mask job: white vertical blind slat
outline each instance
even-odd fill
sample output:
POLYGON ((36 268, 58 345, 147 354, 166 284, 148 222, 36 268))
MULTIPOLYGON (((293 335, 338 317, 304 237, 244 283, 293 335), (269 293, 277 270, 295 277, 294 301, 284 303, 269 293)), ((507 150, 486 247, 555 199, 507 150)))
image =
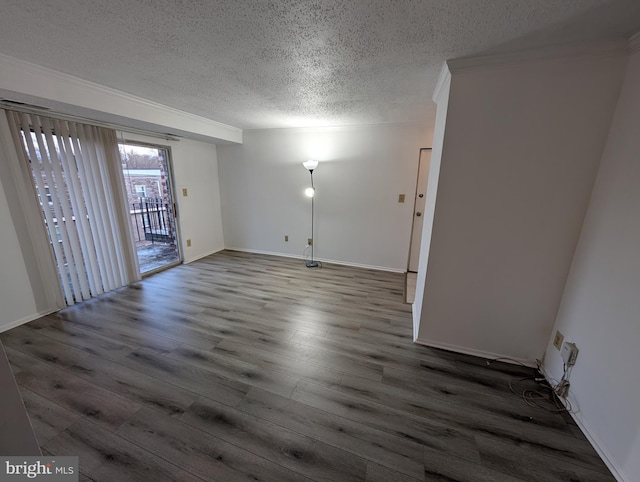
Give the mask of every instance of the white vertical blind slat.
POLYGON ((37 271, 34 275, 34 290, 42 308, 38 312, 47 312, 62 308, 66 305, 55 264, 51 262, 54 256, 44 223, 40 203, 34 189, 34 180, 21 130, 15 127, 21 125, 20 117, 17 112, 0 110, 0 142, 6 143, 5 152, 8 156, 8 166, 12 173, 11 178, 15 185, 18 202, 21 208, 29 239, 25 241, 27 245, 27 251, 31 246, 37 271), (10 144, 14 146, 13 153, 9 148, 10 144))
MULTIPOLYGON (((127 277, 126 258, 125 253, 126 245, 122 227, 118 222, 121 217, 117 208, 120 200, 116 199, 119 192, 114 187, 114 180, 112 175, 114 171, 114 166, 109 162, 108 149, 109 143, 106 137, 104 129, 93 128, 93 133, 96 139, 99 140, 96 144, 99 148, 97 152, 104 178, 109 182, 105 182, 105 193, 109 215, 108 219, 110 223, 111 230, 114 234, 115 242, 111 243, 114 249, 114 255, 112 262, 117 282, 119 286, 126 284, 127 277)), ((120 172, 121 177, 121 163, 116 167, 120 172)))
POLYGON ((33 115, 12 114, 15 132, 14 138, 21 141, 20 130, 24 133, 24 150, 29 161, 35 187, 39 194, 43 216, 50 236, 65 302, 69 305, 128 284, 140 278, 127 205, 123 198, 124 184, 115 132, 107 129, 33 115), (47 186, 51 200, 51 207, 47 198, 47 186), (60 241, 56 232, 56 225, 59 229, 60 241), (37 159, 40 152, 42 163, 37 159), (32 137, 31 124, 35 133, 32 137))
POLYGON ((119 215, 113 216, 120 228, 116 230, 121 234, 121 243, 117 245, 122 249, 122 256, 119 256, 123 264, 122 271, 129 283, 132 282, 131 274, 135 274, 135 280, 141 279, 133 226, 132 227, 131 217, 120 153, 116 132, 112 130, 101 129, 101 134, 104 138, 102 143, 107 151, 111 149, 110 156, 121 161, 116 165, 113 163, 109 163, 111 178, 111 184, 113 188, 114 204, 119 215))
POLYGON ((62 308, 66 305, 60 284, 58 280, 58 273, 55 264, 51 262, 55 256, 44 224, 42 210, 34 186, 33 176, 27 153, 27 149, 22 138, 22 132, 13 126, 20 125, 20 115, 16 112, 0 110, 0 143, 5 143, 5 154, 7 154, 8 167, 12 173, 11 180, 14 185, 24 224, 28 238, 23 240, 26 244, 26 251, 31 247, 35 271, 33 275, 33 286, 39 313, 49 312, 62 308), (9 149, 12 144, 15 149, 9 149))
MULTIPOLYGON (((32 170, 43 208, 42 210, 48 229, 56 261, 59 266, 64 258, 62 246, 58 242, 56 233, 54 228, 55 224, 54 218, 59 216, 54 207, 55 216, 48 207, 46 188, 46 181, 42 171, 44 169, 46 178, 51 179, 47 170, 48 162, 48 153, 40 135, 38 135, 40 125, 33 119, 36 142, 42 159, 39 161, 31 133, 30 126, 31 120, 27 114, 22 114, 21 119, 24 135, 29 152, 29 157, 31 161, 32 170)), ((67 305, 74 305, 73 292, 67 276, 59 276, 62 289, 67 305)))
POLYGON ((80 183, 82 186, 90 233, 91 238, 87 246, 89 249, 85 253, 94 269, 94 277, 90 279, 93 297, 105 292, 105 288, 102 275, 105 263, 102 246, 103 238, 103 234, 100 228, 100 224, 96 219, 96 215, 99 215, 99 209, 94 208, 95 202, 93 194, 91 194, 97 190, 90 173, 89 164, 85 159, 83 151, 80 147, 78 129, 76 124, 70 123, 70 137, 76 158, 80 183))
POLYGON ((98 164, 103 182, 103 193, 107 213, 104 217, 107 229, 113 234, 114 242, 109 244, 108 251, 110 266, 112 270, 114 287, 122 286, 123 282, 123 259, 121 250, 122 242, 116 220, 115 200, 113 194, 112 184, 110 181, 110 172, 105 149, 98 128, 92 126, 90 133, 93 143, 97 147, 95 151, 97 164, 98 164))
MULTIPOLYGON (((94 217, 100 233, 100 247, 96 246, 99 255, 103 261, 101 269, 103 276, 103 284, 106 292, 121 286, 117 284, 113 265, 111 261, 115 257, 112 244, 107 236, 111 234, 105 190, 101 169, 97 156, 96 149, 84 149, 84 159, 88 164, 89 168, 87 171, 94 188, 91 196, 94 201, 94 217)), ((94 140, 90 126, 83 125, 79 125, 78 133, 80 137, 80 143, 81 147, 85 145, 90 146, 94 145, 94 140)))
POLYGON ((57 133, 60 146, 60 158, 68 187, 69 199, 69 205, 73 206, 74 226, 72 241, 72 246, 74 254, 74 267, 79 280, 81 298, 85 300, 92 298, 89 280, 92 276, 93 266, 83 254, 87 249, 87 237, 88 225, 85 205, 82 198, 82 192, 77 173, 73 151, 69 142, 69 133, 67 124, 54 118, 53 123, 53 130, 57 133))
MULTIPOLYGON (((73 214, 70 203, 69 196, 70 185, 68 186, 62 170, 61 154, 63 150, 63 146, 57 146, 53 139, 52 126, 47 117, 41 119, 42 131, 49 151, 49 164, 51 168, 53 182, 49 186, 53 204, 59 208, 56 212, 61 212, 62 216, 57 218, 57 222, 63 245, 66 263, 66 268, 73 290, 75 301, 81 301, 81 279, 85 274, 82 258, 79 248, 79 241, 73 219, 73 214)), ((57 135, 63 136, 63 132, 57 135)))

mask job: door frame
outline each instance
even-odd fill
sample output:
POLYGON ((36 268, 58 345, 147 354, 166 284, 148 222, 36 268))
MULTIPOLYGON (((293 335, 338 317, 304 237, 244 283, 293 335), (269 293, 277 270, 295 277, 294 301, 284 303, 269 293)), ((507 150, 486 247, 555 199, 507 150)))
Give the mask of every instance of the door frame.
MULTIPOLYGON (((417 198, 422 186, 420 186, 420 177, 422 165, 422 155, 423 151, 432 151, 432 148, 419 148, 418 167, 416 175, 416 187, 414 195, 414 203, 412 211, 412 222, 407 262, 407 273, 412 272, 418 272, 410 270, 412 258, 411 257, 414 238, 417 198)), ((425 179, 425 183, 423 191, 426 203, 426 192, 428 184, 429 172, 427 171, 425 179)), ((430 167, 431 158, 428 163, 430 167)), ((418 256, 420 251, 418 250, 418 256)), ((422 215, 424 215, 423 211, 422 215)))
POLYGON ((178 211, 177 194, 175 190, 173 159, 171 146, 149 142, 129 139, 122 137, 118 139, 118 145, 122 144, 126 145, 128 144, 157 149, 164 149, 167 153, 167 157, 166 161, 167 165, 168 183, 168 190, 171 196, 171 200, 173 205, 175 230, 176 230, 176 247, 178 254, 178 260, 158 268, 140 274, 143 278, 172 267, 178 266, 184 262, 184 256, 182 248, 182 241, 180 221, 180 216, 178 211))

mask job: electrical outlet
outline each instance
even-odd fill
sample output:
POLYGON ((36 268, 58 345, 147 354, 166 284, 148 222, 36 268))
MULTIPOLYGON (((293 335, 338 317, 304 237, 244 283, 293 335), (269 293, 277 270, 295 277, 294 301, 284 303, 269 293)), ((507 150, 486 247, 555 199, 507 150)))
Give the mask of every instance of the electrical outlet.
POLYGON ((185 197, 189 196, 188 195, 188 190, 187 188, 183 188, 182 191, 182 195, 185 197))
POLYGON ((312 238, 308 238, 308 246, 310 246, 314 243, 313 242, 312 238))
POLYGON ((558 331, 556 331, 556 332, 553 343, 556 349, 560 351, 563 343, 564 337, 562 333, 558 331))
POLYGON ((187 239, 186 241, 186 245, 187 247, 191 247, 192 243, 191 239, 187 239))
POLYGON ((287 242, 289 241, 289 236, 287 235, 284 236, 284 241, 287 242))
POLYGON ((405 201, 405 194, 399 194, 398 201, 400 203, 404 203, 405 201))

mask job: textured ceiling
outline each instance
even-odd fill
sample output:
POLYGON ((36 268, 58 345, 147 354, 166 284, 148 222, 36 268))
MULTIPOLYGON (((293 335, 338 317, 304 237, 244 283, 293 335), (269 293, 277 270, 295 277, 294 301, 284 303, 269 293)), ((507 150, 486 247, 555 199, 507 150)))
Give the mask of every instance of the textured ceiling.
POLYGON ((320 125, 365 124, 428 120, 434 114, 430 98, 444 60, 481 53, 570 41, 587 41, 631 34, 640 24, 640 1, 634 0, 270 0, 2 0, 0 15, 0 52, 195 114, 244 129, 320 125))

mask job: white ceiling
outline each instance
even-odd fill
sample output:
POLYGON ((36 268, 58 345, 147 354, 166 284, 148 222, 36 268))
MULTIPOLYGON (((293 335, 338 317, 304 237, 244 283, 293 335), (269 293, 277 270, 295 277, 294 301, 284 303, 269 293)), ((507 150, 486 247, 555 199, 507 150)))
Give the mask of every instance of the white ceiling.
POLYGON ((431 96, 442 65, 446 59, 567 42, 579 42, 630 36, 640 25, 640 2, 636 0, 257 0, 2 0, 0 7, 0 53, 41 65, 201 116, 244 129, 325 125, 370 124, 429 120, 433 115, 431 96))

